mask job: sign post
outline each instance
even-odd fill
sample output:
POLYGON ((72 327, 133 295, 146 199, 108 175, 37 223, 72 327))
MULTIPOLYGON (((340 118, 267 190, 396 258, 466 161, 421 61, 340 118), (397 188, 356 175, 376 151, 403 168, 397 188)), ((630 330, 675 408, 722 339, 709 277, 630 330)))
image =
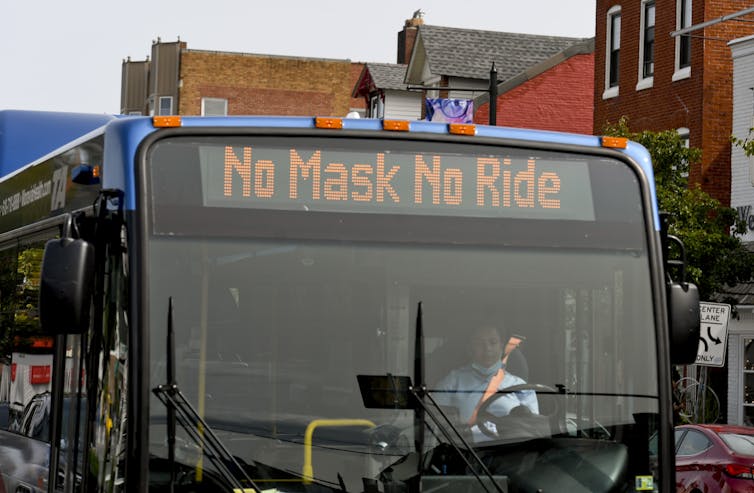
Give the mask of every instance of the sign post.
POLYGON ((717 303, 705 302, 700 302, 700 317, 701 321, 699 345, 696 360, 697 365, 720 367, 724 366, 727 343, 728 323, 731 309, 730 305, 717 303))

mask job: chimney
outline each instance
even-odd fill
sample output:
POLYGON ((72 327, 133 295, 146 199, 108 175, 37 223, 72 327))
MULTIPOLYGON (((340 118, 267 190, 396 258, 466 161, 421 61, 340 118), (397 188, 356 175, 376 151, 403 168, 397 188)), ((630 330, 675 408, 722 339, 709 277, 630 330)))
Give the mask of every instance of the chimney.
POLYGON ((423 16, 424 12, 417 10, 414 13, 412 18, 405 21, 403 30, 398 33, 397 64, 407 64, 410 58, 413 47, 418 30, 418 26, 424 24, 423 16))

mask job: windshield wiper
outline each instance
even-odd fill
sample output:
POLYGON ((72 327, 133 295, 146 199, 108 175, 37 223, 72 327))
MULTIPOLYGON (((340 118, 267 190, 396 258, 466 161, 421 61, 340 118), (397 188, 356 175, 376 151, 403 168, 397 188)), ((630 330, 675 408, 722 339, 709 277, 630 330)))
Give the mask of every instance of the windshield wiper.
POLYGON ((175 359, 172 297, 170 297, 168 308, 167 335, 167 383, 156 387, 152 391, 166 407, 167 411, 170 476, 169 491, 173 492, 175 484, 175 451, 176 423, 179 423, 197 444, 211 452, 207 455, 224 479, 229 482, 234 491, 243 491, 250 486, 258 492, 262 490, 254 482, 205 421, 196 411, 181 392, 175 380, 175 359))
POLYGON ((481 470, 483 475, 489 479, 497 493, 504 493, 502 489, 479 456, 428 391, 424 382, 424 347, 422 302, 419 302, 417 308, 414 360, 414 370, 416 385, 412 384, 410 376, 398 376, 388 373, 384 375, 356 375, 365 408, 378 409, 412 409, 414 413, 415 437, 415 451, 419 459, 417 463, 417 479, 421 481, 424 449, 424 433, 427 424, 425 416, 429 416, 439 430, 470 471, 488 493, 493 493, 488 483, 483 481, 476 469, 481 470), (456 439, 461 442, 478 467, 478 469, 456 443, 456 439), (425 402, 427 398, 439 414, 439 418, 425 402))
MULTIPOLYGON (((491 473, 482 460, 466 440, 427 390, 424 380, 424 347, 422 302, 419 302, 417 308, 415 343, 415 354, 414 369, 416 386, 409 386, 409 389, 419 406, 414 410, 417 430, 416 446, 420 457, 423 452, 425 417, 425 413, 429 416, 446 439, 486 491, 490 491, 487 484, 476 471, 471 462, 457 445, 447 428, 449 428, 461 442, 465 448, 479 466, 483 473, 494 486, 498 493, 504 493, 493 477, 491 473), (425 397, 429 399, 442 418, 442 421, 434 414, 424 402, 425 397)), ((419 477, 421 478, 421 460, 419 460, 419 477)))

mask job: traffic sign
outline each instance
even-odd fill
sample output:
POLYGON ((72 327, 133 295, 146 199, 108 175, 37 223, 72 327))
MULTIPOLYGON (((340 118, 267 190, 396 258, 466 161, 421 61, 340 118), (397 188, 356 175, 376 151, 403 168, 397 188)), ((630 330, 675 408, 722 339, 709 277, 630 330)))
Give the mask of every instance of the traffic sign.
POLYGON ((727 329, 731 306, 727 304, 704 302, 700 302, 700 317, 701 321, 699 343, 696 360, 696 364, 700 365, 721 367, 724 366, 727 343, 727 329))

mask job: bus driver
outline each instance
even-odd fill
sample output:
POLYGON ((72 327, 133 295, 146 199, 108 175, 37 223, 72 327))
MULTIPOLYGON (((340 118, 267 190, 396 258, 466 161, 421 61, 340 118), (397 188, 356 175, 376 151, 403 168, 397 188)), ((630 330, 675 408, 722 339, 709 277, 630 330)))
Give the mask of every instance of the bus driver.
MULTIPOLYGON (((433 394, 439 405, 453 407, 457 409, 462 422, 470 425, 474 441, 486 440, 476 424, 478 408, 489 398, 499 390, 526 383, 524 379, 507 371, 506 364, 511 353, 517 346, 521 339, 511 338, 505 346, 499 330, 491 326, 480 326, 473 331, 469 343, 469 350, 472 362, 453 370, 438 383, 433 394)), ((536 394, 531 390, 523 390, 504 394, 489 406, 488 411, 495 416, 507 416, 513 409, 524 406, 513 412, 538 413, 539 409, 536 394)), ((486 423, 485 426, 494 427, 493 423, 486 423)))

